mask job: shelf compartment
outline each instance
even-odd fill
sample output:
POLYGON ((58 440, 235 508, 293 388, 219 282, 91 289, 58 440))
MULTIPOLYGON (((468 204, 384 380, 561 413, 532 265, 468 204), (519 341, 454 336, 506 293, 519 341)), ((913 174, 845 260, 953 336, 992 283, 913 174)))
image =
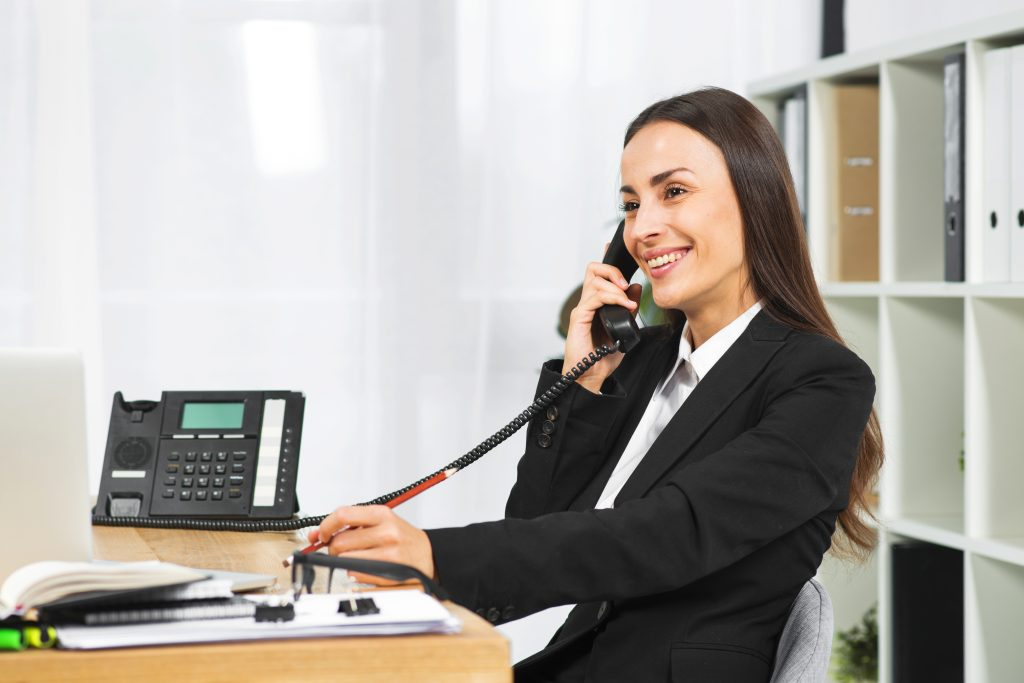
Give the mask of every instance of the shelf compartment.
POLYGON ((863 359, 871 368, 877 379, 879 375, 879 305, 877 297, 826 297, 825 300, 829 311, 840 333, 849 347, 863 359))
POLYGON ((1024 649, 1020 645, 1020 634, 1024 628, 1024 567, 976 555, 969 555, 965 565, 965 632, 966 680, 984 682, 1019 681, 1024 665, 1024 649))
POLYGON ((965 454, 967 473, 967 494, 969 502, 968 531, 975 537, 1024 537, 1024 498, 1020 491, 1020 483, 1024 478, 1024 423, 1020 410, 1024 400, 1024 299, 975 297, 967 300, 967 351, 965 368, 967 377, 967 439, 965 454))
POLYGON ((943 52, 926 57, 883 63, 881 71, 881 95, 880 148, 886 152, 880 155, 880 205, 881 276, 884 281, 942 281, 944 277, 943 208, 944 117, 943 52))
POLYGON ((880 420, 886 443, 887 460, 881 495, 882 515, 888 519, 916 519, 939 518, 964 520, 964 477, 960 465, 964 431, 964 307, 962 298, 914 298, 884 297, 881 301, 881 362, 884 378, 879 387, 880 420))

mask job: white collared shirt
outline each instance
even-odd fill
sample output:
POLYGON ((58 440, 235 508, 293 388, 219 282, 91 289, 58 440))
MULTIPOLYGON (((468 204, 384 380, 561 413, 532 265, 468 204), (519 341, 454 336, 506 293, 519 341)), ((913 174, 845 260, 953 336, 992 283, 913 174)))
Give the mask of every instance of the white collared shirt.
POLYGON ((707 340, 696 350, 692 349, 691 335, 688 321, 684 327, 680 340, 677 360, 671 371, 655 390, 650 403, 614 469, 595 508, 612 508, 616 497, 655 441, 696 386, 741 335, 754 317, 763 307, 759 300, 738 317, 707 340))

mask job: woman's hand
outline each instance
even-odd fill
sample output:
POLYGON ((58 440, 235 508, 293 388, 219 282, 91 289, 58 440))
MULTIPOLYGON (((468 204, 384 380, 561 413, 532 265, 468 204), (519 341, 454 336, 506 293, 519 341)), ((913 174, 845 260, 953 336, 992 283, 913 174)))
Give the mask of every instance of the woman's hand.
MULTIPOLYGON (((431 544, 425 532, 402 519, 386 506, 344 506, 338 508, 324 519, 319 528, 309 533, 309 542, 314 543, 322 539, 330 539, 327 545, 329 555, 342 555, 348 557, 388 561, 412 566, 431 578, 435 578, 431 544)), ((380 584, 393 583, 381 578, 354 573, 358 581, 369 583, 380 584)))
MULTIPOLYGON (((570 314, 562 373, 566 374, 584 357, 595 350, 595 343, 610 343, 602 325, 597 324, 596 339, 591 335, 598 309, 605 305, 612 304, 623 306, 635 315, 638 308, 642 287, 638 284, 629 285, 617 267, 593 261, 587 267, 580 301, 570 314)), ((603 382, 618 366, 623 356, 617 352, 605 357, 582 376, 576 383, 597 394, 603 382)))

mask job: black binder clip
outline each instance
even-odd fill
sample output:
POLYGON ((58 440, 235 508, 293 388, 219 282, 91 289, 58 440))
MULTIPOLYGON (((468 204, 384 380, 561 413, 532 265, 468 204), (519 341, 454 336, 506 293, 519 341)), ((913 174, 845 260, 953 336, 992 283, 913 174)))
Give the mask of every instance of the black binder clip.
POLYGON ((380 610, 377 606, 373 598, 367 597, 355 598, 357 597, 349 597, 339 601, 338 613, 343 613, 347 616, 361 616, 379 614, 380 610))
POLYGON ((276 604, 256 605, 254 618, 256 622, 285 622, 294 620, 295 616, 294 604, 290 602, 286 603, 276 604))

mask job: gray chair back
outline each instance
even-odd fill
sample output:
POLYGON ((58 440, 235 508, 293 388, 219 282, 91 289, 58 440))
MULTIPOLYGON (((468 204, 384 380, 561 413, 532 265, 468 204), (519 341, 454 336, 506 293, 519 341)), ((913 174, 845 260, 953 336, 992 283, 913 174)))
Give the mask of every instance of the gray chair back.
POLYGON ((802 588, 793 604, 778 645, 771 683, 820 683, 827 680, 833 633, 834 620, 832 603, 824 586, 812 578, 802 588))

